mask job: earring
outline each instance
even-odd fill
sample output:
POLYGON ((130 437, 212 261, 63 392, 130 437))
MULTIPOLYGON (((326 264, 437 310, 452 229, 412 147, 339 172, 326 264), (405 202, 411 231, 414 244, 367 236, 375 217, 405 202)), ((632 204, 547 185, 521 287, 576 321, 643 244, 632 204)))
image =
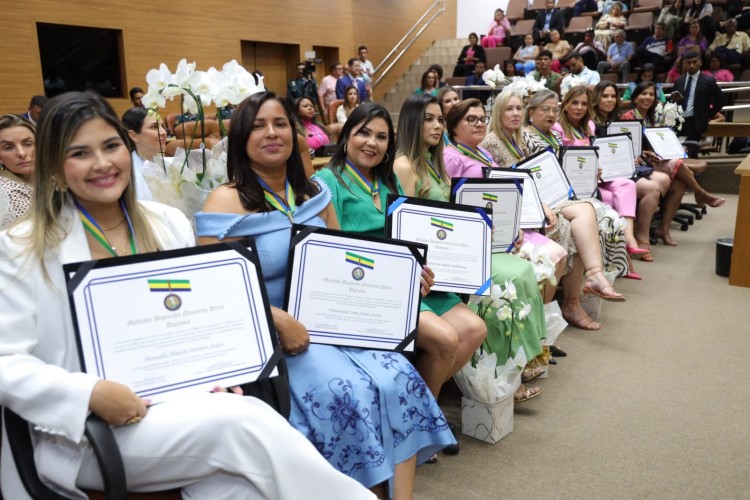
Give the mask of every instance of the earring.
POLYGON ((57 192, 64 192, 67 190, 67 186, 60 182, 57 176, 53 175, 50 179, 51 181, 54 185, 54 191, 57 192))
POLYGON ((388 153, 386 152, 383 159, 384 162, 388 162, 390 158, 388 153))
POLYGON ((343 149, 345 154, 347 154, 347 145, 345 142, 343 149))

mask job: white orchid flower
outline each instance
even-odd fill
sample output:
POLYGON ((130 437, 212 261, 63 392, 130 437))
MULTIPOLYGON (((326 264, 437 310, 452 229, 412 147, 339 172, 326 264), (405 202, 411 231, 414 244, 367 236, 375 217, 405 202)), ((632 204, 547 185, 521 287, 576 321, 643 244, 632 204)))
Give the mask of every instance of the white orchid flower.
POLYGON ((518 318, 521 320, 525 319, 529 314, 531 311, 531 304, 526 304, 522 302, 522 308, 519 310, 518 314, 518 318))
MULTIPOLYGON (((219 88, 212 76, 212 74, 206 71, 194 71, 187 80, 187 87, 197 96, 201 99, 203 106, 208 106, 213 102, 214 96, 218 93, 219 88)), ((216 72, 215 68, 211 68, 215 74, 216 72)))
POLYGON ((167 87, 172 81, 172 75, 167 66, 163 62, 158 69, 152 69, 147 73, 146 78, 148 85, 148 93, 153 93, 161 91, 167 87))
POLYGON ((199 109, 198 104, 194 98, 184 90, 182 91, 183 97, 183 105, 187 111, 194 115, 199 113, 199 109))
POLYGON ((475 295, 471 295, 469 298, 469 304, 478 305, 479 305, 483 297, 481 296, 475 295))
POLYGON ((185 87, 188 85, 188 81, 190 77, 195 70, 196 64, 195 62, 189 63, 184 58, 179 61, 176 71, 173 76, 172 83, 180 87, 185 87))
POLYGON ((517 298, 517 291, 513 281, 509 280, 505 280, 505 290, 507 298, 511 301, 516 300, 517 298))
POLYGON ((142 103, 145 108, 150 109, 164 108, 166 105, 166 100, 163 94, 157 91, 158 92, 150 92, 144 95, 142 99, 142 103))
POLYGON ((499 321, 505 321, 511 319, 512 315, 512 309, 507 305, 503 305, 502 307, 497 310, 496 315, 499 321))

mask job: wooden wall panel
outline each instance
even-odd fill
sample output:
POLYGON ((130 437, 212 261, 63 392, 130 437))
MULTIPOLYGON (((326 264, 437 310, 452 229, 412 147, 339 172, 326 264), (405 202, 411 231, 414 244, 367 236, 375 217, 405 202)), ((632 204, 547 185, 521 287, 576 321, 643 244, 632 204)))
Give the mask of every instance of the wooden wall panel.
MULTIPOLYGON (((28 0, 24 1, 0 0, 0 10, 3 14, 3 35, 0 40, 0 112, 24 112, 30 95, 43 93, 43 87, 36 35, 36 22, 42 22, 121 29, 125 64, 125 87, 146 86, 145 77, 148 70, 164 62, 173 70, 180 58, 196 61, 200 69, 221 65, 230 59, 243 60, 242 40, 296 45, 300 53, 289 56, 294 63, 315 46, 338 47, 340 59, 347 60, 359 44, 368 44, 374 64, 382 58, 429 5, 427 0, 252 0, 243 2, 182 0, 172 5, 142 0, 134 0, 124 3, 107 0, 28 0)), ((435 38, 452 37, 455 30, 455 0, 447 0, 448 10, 413 48, 380 89, 381 94, 435 38)), ((110 100, 117 111, 122 113, 129 105, 127 98, 110 100)), ((318 79, 328 72, 322 67, 318 79)))

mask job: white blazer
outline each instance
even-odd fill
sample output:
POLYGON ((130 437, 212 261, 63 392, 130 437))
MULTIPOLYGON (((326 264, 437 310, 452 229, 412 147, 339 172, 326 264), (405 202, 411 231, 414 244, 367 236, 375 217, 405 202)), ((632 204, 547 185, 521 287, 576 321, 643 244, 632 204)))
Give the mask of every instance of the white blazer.
MULTIPOLYGON (((44 482, 69 495, 84 498, 74 485, 81 464, 85 422, 92 390, 98 378, 81 372, 62 267, 64 263, 92 260, 83 227, 73 207, 67 207, 62 214, 63 225, 70 230, 58 249, 50 251, 44 260, 52 281, 52 287, 45 282, 40 264, 27 261, 22 242, 16 237, 28 232, 32 226, 30 221, 0 233, 0 405, 8 407, 33 424, 37 467, 44 482)), ((195 241, 191 224, 179 210, 155 202, 140 202, 160 246, 164 250, 194 246, 195 241)), ((27 498, 16 472, 7 443, 4 438, 0 472, 2 491, 5 498, 27 498)))

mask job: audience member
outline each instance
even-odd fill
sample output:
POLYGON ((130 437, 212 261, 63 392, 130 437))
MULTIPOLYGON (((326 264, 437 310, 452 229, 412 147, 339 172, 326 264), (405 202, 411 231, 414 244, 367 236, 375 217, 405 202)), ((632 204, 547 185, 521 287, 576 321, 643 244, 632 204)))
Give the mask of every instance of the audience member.
POLYGON ((700 24, 697 20, 691 22, 689 26, 689 32, 684 37, 680 39, 677 45, 677 57, 682 58, 687 51, 695 51, 703 54, 708 48, 708 41, 701 32, 700 24))
POLYGON ((622 8, 619 3, 615 3, 609 13, 602 16, 596 24, 595 36, 595 40, 601 43, 606 50, 612 42, 615 32, 619 29, 623 29, 627 24, 627 20, 622 13, 622 8))
POLYGON ((621 76, 621 83, 627 82, 628 77, 630 70, 630 62, 634 54, 632 43, 626 41, 626 35, 624 30, 619 29, 615 31, 614 39, 614 43, 609 46, 607 53, 607 60, 598 62, 597 71, 600 73, 611 72, 620 72, 621 76))
POLYGON ((336 116, 337 118, 337 122, 342 125, 346 122, 353 110, 360 104, 358 90, 353 86, 346 89, 344 102, 337 110, 336 116))
POLYGON ((750 49, 750 37, 746 32, 737 32, 737 21, 734 19, 728 19, 725 24, 726 33, 717 35, 707 50, 706 54, 717 54, 723 57, 727 64, 741 64, 746 58, 750 49))
POLYGON ((347 72, 336 82, 336 95, 337 99, 344 99, 345 89, 351 86, 355 86, 358 90, 359 94, 360 102, 366 101, 368 97, 368 92, 365 83, 359 78, 361 74, 361 63, 358 58, 350 58, 347 64, 347 72))
POLYGON ((627 87, 624 91, 621 100, 622 106, 629 106, 632 93, 638 84, 642 82, 654 82, 656 86, 656 97, 659 102, 666 103, 666 97, 662 89, 661 83, 655 82, 655 69, 654 65, 650 63, 647 63, 642 66, 638 72, 634 82, 629 82, 627 87))
POLYGON ((683 21, 688 24, 695 20, 699 22, 701 26, 701 30, 709 40, 713 40, 715 33, 715 27, 712 16, 713 12, 713 5, 705 0, 695 0, 692 7, 688 11, 683 21))
POLYGON ((0 229, 3 229, 16 220, 25 215, 31 206, 32 194, 32 179, 34 171, 35 141, 35 126, 29 121, 12 114, 0 115, 0 208, 0 229))
POLYGON ((367 59, 368 54, 368 50, 367 46, 362 45, 358 47, 358 56, 360 63, 361 71, 361 75, 365 82, 367 86, 371 86, 373 77, 375 70, 372 62, 367 59))
POLYGON ((535 43, 548 43, 550 40, 549 35, 551 30, 558 30, 558 32, 562 32, 564 28, 564 17, 561 11, 555 7, 555 0, 546 0, 545 5, 545 10, 538 13, 533 28, 533 38, 535 43))
MULTIPOLYGON (((594 28, 588 28, 584 33, 584 39, 576 46, 568 57, 573 53, 577 53, 581 56, 586 67, 595 71, 599 61, 606 59, 606 48, 598 41, 594 40, 594 28)), ((560 63, 563 63, 562 58, 560 63)))
POLYGON ((718 82, 730 82, 734 81, 734 76, 732 72, 724 68, 724 63, 721 56, 717 53, 713 53, 708 58, 708 68, 702 72, 704 75, 711 76, 718 82))
POLYGON ((344 72, 343 65, 338 61, 331 64, 330 69, 330 74, 323 78, 319 87, 318 90, 320 100, 323 104, 323 105, 326 112, 332 102, 337 99, 336 92, 336 86, 338 79, 342 77, 344 72))
POLYGON ((504 45, 507 37, 511 30, 510 24, 507 18, 505 17, 503 9, 499 8, 495 10, 494 18, 487 30, 487 35, 482 38, 481 43, 482 47, 487 48, 492 48, 504 45))
MULTIPOLYGON (((474 73, 466 78, 465 85, 470 86, 487 86, 487 83, 484 81, 482 76, 486 69, 484 63, 480 61, 478 61, 475 66, 474 73)), ((487 91, 481 90, 465 90, 463 93, 463 99, 469 99, 473 98, 478 99, 485 104, 491 93, 488 89, 487 91)))
POLYGON ((41 113, 48 100, 47 97, 40 95, 36 95, 31 98, 27 111, 19 116, 27 120, 35 126, 39 118, 41 113))
POLYGON ((650 63, 656 67, 657 73, 665 71, 671 63, 672 40, 666 38, 665 33, 665 27, 663 23, 656 23, 654 31, 654 35, 647 37, 639 46, 636 52, 639 60, 641 64, 650 63))
POLYGON ((536 58, 539 53, 539 46, 534 44, 533 38, 531 34, 527 34, 524 38, 524 45, 518 48, 513 57, 517 72, 523 72, 524 75, 529 74, 534 70, 536 58))
POLYGON ((431 64, 427 69, 435 72, 436 76, 436 85, 438 89, 443 87, 447 85, 442 79, 444 74, 444 70, 442 66, 438 64, 431 64))
POLYGON ((674 39, 680 34, 680 28, 682 27, 683 21, 687 12, 684 5, 684 0, 674 0, 673 4, 664 6, 661 11, 657 21, 664 24, 667 38, 674 39))
POLYGON ((477 61, 483 61, 486 65, 486 55, 484 49, 481 45, 478 45, 478 37, 476 33, 470 33, 468 38, 469 44, 463 47, 461 52, 458 58, 456 66, 453 73, 453 77, 465 77, 472 73, 475 65, 477 61))
POLYGON ((415 89, 414 94, 428 94, 434 96, 436 95, 438 90, 437 81, 437 76, 434 70, 428 69, 422 75, 419 87, 415 89))
POLYGON ((566 63, 569 73, 563 77, 560 88, 563 98, 572 85, 572 77, 576 77, 580 81, 586 86, 591 89, 600 81, 600 76, 598 72, 593 71, 584 65, 581 54, 577 52, 573 52, 568 57, 566 63))
POLYGON ((297 120, 301 128, 298 132, 304 137, 309 148, 317 153, 321 152, 323 147, 330 143, 330 138, 325 126, 316 120, 313 102, 309 97, 301 97, 294 102, 293 107, 297 120))
POLYGON ((530 74, 536 81, 540 81, 543 77, 545 80, 545 87, 551 90, 558 91, 559 81, 562 76, 558 73, 552 71, 550 67, 552 60, 552 53, 548 50, 541 50, 536 59, 536 69, 530 74))
POLYGON ((700 73, 701 62, 700 55, 696 52, 692 51, 685 54, 683 63, 687 73, 678 78, 674 85, 673 90, 679 93, 676 100, 681 101, 681 105, 684 111, 683 115, 685 119, 681 132, 689 141, 699 141, 707 128, 709 120, 723 108, 725 102, 724 97, 714 78, 700 73))
POLYGON ((145 94, 141 87, 132 87, 129 92, 129 97, 133 107, 143 107, 142 99, 145 94))
POLYGON ((573 9, 573 17, 579 17, 582 13, 587 12, 595 12, 598 10, 598 6, 596 0, 576 0, 573 9))
POLYGON ((544 46, 544 50, 549 50, 552 54, 552 60, 551 67, 552 71, 559 73, 561 72, 562 66, 560 60, 567 56, 571 52, 572 48, 567 40, 562 39, 558 30, 550 30, 550 42, 544 46))
POLYGON ((319 106, 319 109, 323 109, 322 105, 319 100, 317 83, 312 73, 308 71, 306 62, 299 62, 296 67, 297 72, 296 77, 288 82, 287 89, 287 98, 290 102, 294 102, 302 97, 307 97, 315 106, 319 106))
POLYGON ((132 165, 132 176, 137 200, 154 201, 152 193, 143 175, 144 161, 154 161, 155 157, 164 156, 167 133, 163 125, 161 118, 155 110, 147 110, 141 107, 133 107, 124 113, 121 120, 134 147, 131 153, 132 165))

